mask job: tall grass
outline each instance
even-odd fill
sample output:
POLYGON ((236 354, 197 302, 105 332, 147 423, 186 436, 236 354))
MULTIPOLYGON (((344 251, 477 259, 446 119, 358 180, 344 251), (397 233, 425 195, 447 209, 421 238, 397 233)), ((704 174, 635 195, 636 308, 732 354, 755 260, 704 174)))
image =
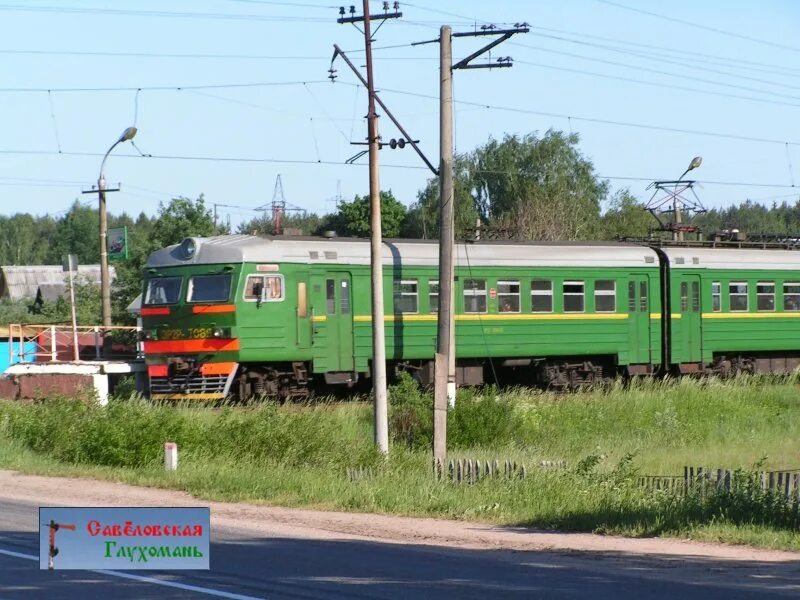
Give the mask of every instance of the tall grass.
POLYGON ((25 456, 31 465, 44 456, 82 472, 114 468, 113 473, 132 482, 179 487, 209 497, 342 509, 429 515, 572 530, 612 532, 633 535, 678 534, 800 549, 798 508, 740 485, 728 494, 677 495, 640 489, 635 479, 641 474, 680 474, 684 465, 750 469, 757 462, 764 468, 800 468, 800 391, 794 379, 742 378, 731 380, 640 381, 566 396, 527 390, 462 390, 447 417, 450 455, 518 460, 530 466, 526 480, 490 480, 468 486, 436 481, 431 475, 432 397, 406 378, 390 390, 392 450, 388 460, 373 451, 371 406, 366 403, 319 403, 282 406, 268 402, 252 407, 212 408, 155 404, 140 399, 111 401, 107 406, 55 397, 31 406, 0 402, 0 464, 9 465, 13 456, 25 456), (178 442, 182 464, 178 473, 164 474, 161 464, 164 441, 178 442), (352 483, 345 476, 345 466, 371 466, 374 476, 352 483), (541 459, 566 460, 570 467, 562 472, 532 468, 541 459))

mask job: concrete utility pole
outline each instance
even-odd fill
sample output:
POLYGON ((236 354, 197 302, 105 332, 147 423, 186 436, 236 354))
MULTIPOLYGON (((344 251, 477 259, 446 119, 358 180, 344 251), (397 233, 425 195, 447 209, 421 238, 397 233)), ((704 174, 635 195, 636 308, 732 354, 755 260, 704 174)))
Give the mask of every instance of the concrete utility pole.
POLYGON ((454 241, 453 121, 452 46, 452 32, 450 26, 442 26, 440 32, 440 215, 438 336, 435 362, 434 401, 434 458, 437 471, 443 470, 446 455, 447 404, 453 404, 455 397, 455 371, 453 295, 454 263, 453 259, 454 241), (451 379, 451 361, 453 366, 451 379))
POLYGON ((440 197, 439 280, 439 300, 437 349, 434 366, 434 464, 438 474, 443 471, 446 452, 447 407, 455 405, 456 373, 454 275, 454 163, 453 124, 453 91, 452 72, 457 69, 499 68, 513 66, 510 57, 500 58, 493 63, 469 64, 474 60, 517 33, 525 33, 529 31, 527 23, 516 23, 514 28, 501 30, 492 25, 484 25, 477 31, 452 34, 450 26, 441 26, 439 40, 440 48, 440 197), (452 63, 452 37, 474 37, 488 35, 500 37, 455 64, 452 63))

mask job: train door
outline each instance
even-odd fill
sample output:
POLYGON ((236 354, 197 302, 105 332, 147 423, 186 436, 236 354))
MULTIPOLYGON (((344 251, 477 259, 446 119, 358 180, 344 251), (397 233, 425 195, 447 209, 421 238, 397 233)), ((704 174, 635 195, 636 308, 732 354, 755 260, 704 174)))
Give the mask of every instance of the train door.
POLYGON ((314 276, 312 285, 313 319, 313 337, 312 342, 315 371, 336 372, 352 372, 354 368, 354 354, 351 277, 349 273, 339 272, 329 272, 314 276))
POLYGON ((681 324, 680 349, 681 362, 698 363, 702 361, 701 300, 700 295, 700 275, 681 275, 679 281, 679 303, 681 324))
POLYGON ((628 284, 629 336, 629 364, 647 364, 651 363, 650 348, 650 316, 648 279, 646 275, 636 274, 630 276, 628 284))

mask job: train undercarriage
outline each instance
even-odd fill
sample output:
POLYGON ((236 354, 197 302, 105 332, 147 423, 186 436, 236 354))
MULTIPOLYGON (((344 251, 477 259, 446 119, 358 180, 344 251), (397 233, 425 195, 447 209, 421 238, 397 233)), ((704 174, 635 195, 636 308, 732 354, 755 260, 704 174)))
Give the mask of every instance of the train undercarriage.
MULTIPOLYGON (((712 364, 686 363, 674 365, 666 372, 648 364, 619 366, 613 356, 569 357, 546 358, 468 359, 459 361, 456 367, 457 386, 478 386, 488 384, 526 386, 563 392, 612 383, 615 379, 645 376, 659 376, 667 373, 674 376, 710 376, 730 377, 742 374, 789 374, 800 368, 800 353, 728 353, 715 355, 712 364)), ((272 397, 280 400, 309 398, 313 393, 349 392, 368 391, 371 383, 370 373, 340 372, 312 375, 310 362, 299 362, 239 365, 230 375, 222 375, 183 363, 171 364, 163 377, 151 377, 151 395, 157 399, 196 398, 219 399, 232 396, 241 399, 257 397, 272 397)), ((389 367, 390 382, 405 371, 424 387, 432 386, 434 381, 433 360, 395 361, 389 367)))

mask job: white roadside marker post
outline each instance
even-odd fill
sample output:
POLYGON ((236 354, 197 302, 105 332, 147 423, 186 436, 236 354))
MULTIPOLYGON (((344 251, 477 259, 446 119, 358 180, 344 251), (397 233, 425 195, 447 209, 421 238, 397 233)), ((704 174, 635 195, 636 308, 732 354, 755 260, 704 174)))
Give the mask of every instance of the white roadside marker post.
POLYGON ((173 442, 166 442, 164 445, 164 462, 166 471, 173 471, 177 470, 178 464, 178 451, 177 444, 173 442))

